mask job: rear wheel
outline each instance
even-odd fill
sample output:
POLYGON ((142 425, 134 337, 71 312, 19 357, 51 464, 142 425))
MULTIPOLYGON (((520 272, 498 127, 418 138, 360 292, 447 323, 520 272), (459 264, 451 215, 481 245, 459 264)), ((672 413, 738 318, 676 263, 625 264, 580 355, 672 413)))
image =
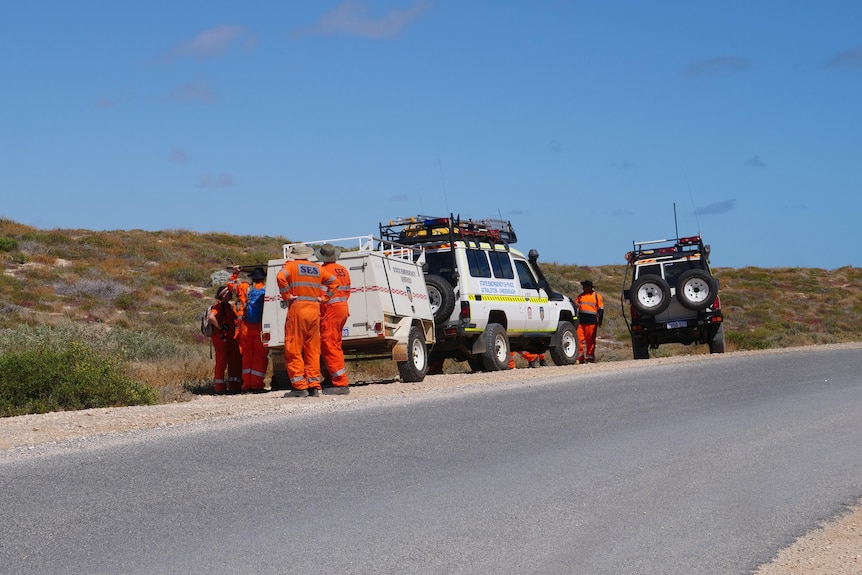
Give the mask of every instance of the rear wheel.
POLYGON ((505 330, 502 325, 495 323, 488 323, 483 335, 485 339, 485 350, 480 356, 486 371, 500 371, 508 369, 510 350, 508 338, 505 330))
POLYGON ((553 362, 558 366, 571 365, 576 362, 578 349, 578 343, 576 329, 573 323, 568 321, 561 321, 558 326, 555 341, 559 342, 559 346, 551 347, 549 350, 553 362))
POLYGON ((430 274, 425 277, 430 305, 435 322, 439 324, 449 320, 455 307, 455 301, 454 288, 443 278, 437 275, 430 274))
POLYGON ((725 336, 723 327, 723 323, 718 329, 714 337, 709 343, 709 348, 710 354, 719 353, 725 353, 725 336))
POLYGON ((649 345, 647 339, 645 338, 633 335, 631 339, 632 343, 633 357, 635 359, 649 359, 649 345))
POLYGON ((661 276, 649 274, 641 277, 632 284, 630 289, 631 299, 631 306, 640 314, 646 316, 655 316, 666 310, 670 303, 670 289, 668 284, 661 276))
POLYGON ((407 346, 408 360, 403 362, 397 362, 400 377, 403 382, 421 382, 424 378, 428 369, 428 355, 423 332, 416 326, 412 326, 409 333, 407 346))

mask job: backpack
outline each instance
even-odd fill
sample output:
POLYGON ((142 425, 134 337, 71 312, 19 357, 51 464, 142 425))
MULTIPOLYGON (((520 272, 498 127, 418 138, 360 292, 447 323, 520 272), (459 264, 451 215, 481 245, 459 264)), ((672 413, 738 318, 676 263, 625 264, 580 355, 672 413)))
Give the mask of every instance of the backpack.
POLYGON ((213 333, 213 325, 208 321, 208 316, 213 307, 214 306, 208 306, 200 318, 200 333, 206 337, 211 337, 213 333))
POLYGON ((262 320, 262 313, 265 297, 265 288, 258 288, 251 284, 247 292, 247 301, 244 310, 243 321, 250 323, 260 323, 262 320))

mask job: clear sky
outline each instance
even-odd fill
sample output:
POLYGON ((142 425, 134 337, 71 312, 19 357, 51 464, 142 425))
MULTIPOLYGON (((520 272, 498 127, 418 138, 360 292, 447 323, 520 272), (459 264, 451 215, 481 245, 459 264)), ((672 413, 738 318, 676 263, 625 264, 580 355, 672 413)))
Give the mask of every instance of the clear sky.
POLYGON ((833 0, 614 1, 610 0, 293 0, 284 2, 203 0, 3 0, 0 32, 0 216, 41 228, 188 230, 285 236, 296 242, 377 233, 380 222, 419 214, 511 219, 523 250, 538 248, 542 260, 581 265, 621 264, 633 241, 675 238, 674 209, 680 236, 702 233, 716 267, 837 267, 862 264, 862 2, 833 0))

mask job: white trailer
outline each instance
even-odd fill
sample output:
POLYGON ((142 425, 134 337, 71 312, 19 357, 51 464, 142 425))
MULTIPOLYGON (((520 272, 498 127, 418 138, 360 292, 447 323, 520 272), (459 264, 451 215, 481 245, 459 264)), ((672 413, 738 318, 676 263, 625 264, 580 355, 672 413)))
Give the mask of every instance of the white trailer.
MULTIPOLYGON (((329 243, 343 249, 337 262, 348 269, 351 279, 351 294, 348 301, 349 316, 342 335, 342 346, 346 361, 357 360, 390 358, 396 362, 402 382, 422 382, 428 369, 428 347, 435 343, 434 321, 423 271, 424 251, 420 248, 405 246, 368 235, 302 243, 314 247, 329 243)), ((261 335, 264 345, 269 348, 273 369, 273 387, 288 388, 284 360, 284 329, 287 309, 282 308, 276 276, 289 256, 291 246, 299 244, 284 244, 282 259, 269 260, 261 335)))

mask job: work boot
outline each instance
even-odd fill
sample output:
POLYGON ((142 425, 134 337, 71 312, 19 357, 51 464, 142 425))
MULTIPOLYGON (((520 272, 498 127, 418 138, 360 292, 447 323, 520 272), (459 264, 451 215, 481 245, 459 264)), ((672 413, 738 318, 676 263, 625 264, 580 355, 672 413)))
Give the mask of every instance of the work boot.
POLYGON ((326 393, 329 395, 347 395, 350 391, 348 386, 334 386, 327 389, 326 393))
POLYGON ((309 394, 307 389, 294 389, 289 392, 285 393, 283 397, 308 397, 309 394))
POLYGON ((539 362, 539 366, 541 367, 545 367, 548 365, 545 359, 544 358, 540 358, 539 362))
POLYGON ((310 397, 319 397, 321 394, 321 388, 312 387, 307 389, 307 395, 310 397))
POLYGON ((535 368, 539 366, 539 360, 537 359, 535 359, 529 362, 529 368, 535 368))

